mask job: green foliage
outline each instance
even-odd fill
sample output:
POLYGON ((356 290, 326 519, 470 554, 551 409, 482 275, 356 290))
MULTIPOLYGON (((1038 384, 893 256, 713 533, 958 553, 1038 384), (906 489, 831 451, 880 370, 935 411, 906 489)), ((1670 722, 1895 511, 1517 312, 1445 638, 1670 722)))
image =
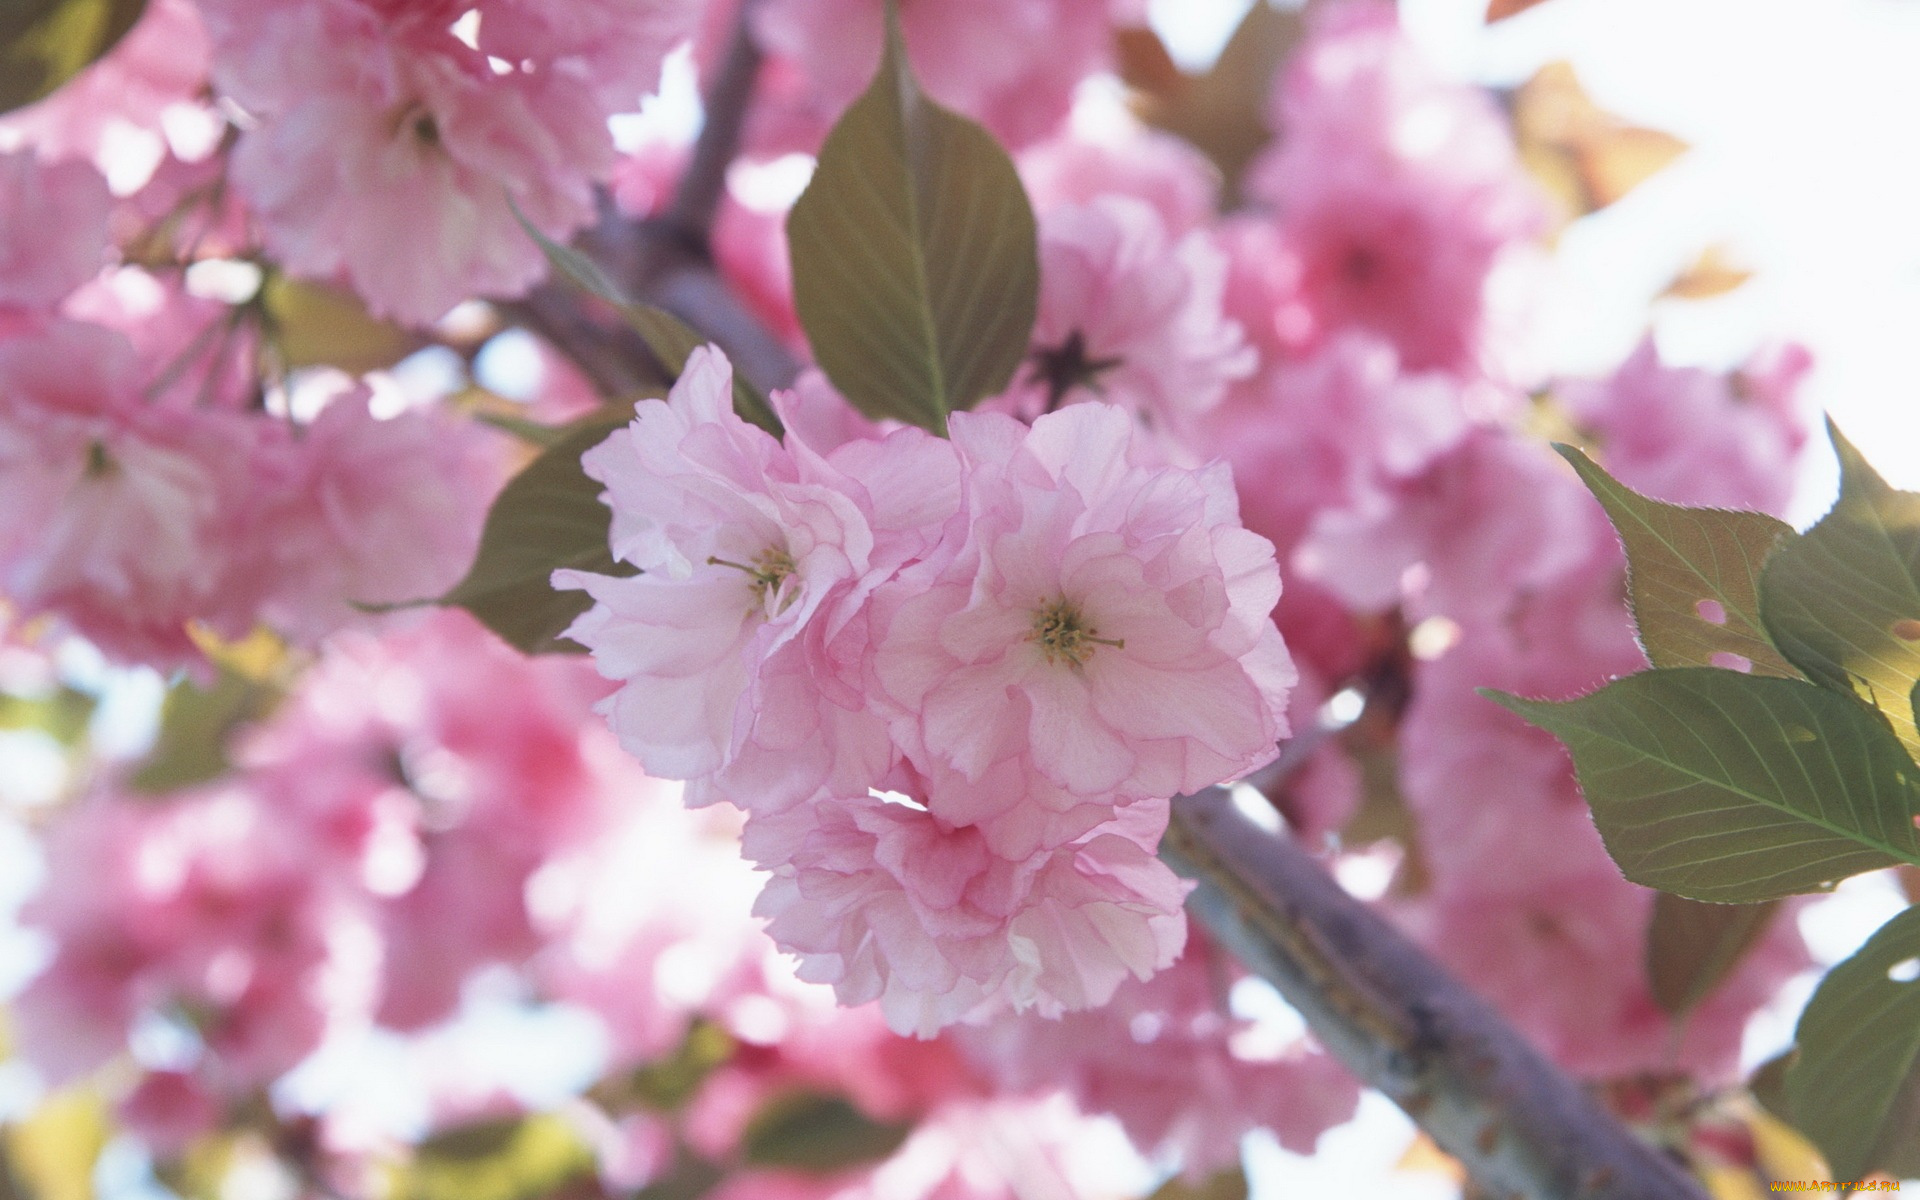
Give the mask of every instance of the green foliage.
POLYGON ((187 678, 172 686, 163 702, 159 730, 153 748, 127 781, 138 792, 161 794, 215 780, 231 769, 226 746, 237 729, 268 714, 281 697, 281 689, 269 680, 244 673, 227 664, 219 664, 219 673, 205 689, 187 678))
POLYGON ((803 1091, 786 1094, 768 1103, 750 1122, 743 1136, 741 1156, 745 1165, 825 1173, 880 1161, 893 1154, 913 1129, 910 1122, 886 1123, 873 1120, 843 1097, 803 1091))
POLYGON ((25 695, 0 693, 0 729, 34 729, 42 731, 62 744, 70 746, 80 741, 86 732, 96 701, 87 693, 62 685, 44 693, 25 695))
POLYGON ((1779 905, 1775 902, 1739 905, 1703 903, 1665 892, 1657 894, 1645 949, 1645 964, 1654 1000, 1664 1012, 1676 1016, 1691 1010, 1721 983, 1766 930, 1779 905))
POLYGON ((425 344, 420 336, 393 323, 372 316, 357 297, 343 289, 275 274, 264 283, 258 300, 283 368, 328 365, 356 374, 389 367, 425 344))
POLYGON ((982 127, 934 103, 921 92, 908 63, 895 14, 889 9, 886 49, 876 78, 834 126, 822 148, 815 173, 788 218, 795 305, 819 364, 839 390, 867 416, 897 418, 944 435, 947 415, 1005 387, 1027 353, 1038 304, 1037 229, 1027 197, 1009 156, 982 127))
POLYGON ((1758 591, 1761 568, 1777 544, 1794 536, 1790 526, 1764 513, 1681 507, 1653 500, 1623 486, 1573 446, 1557 445, 1607 512, 1624 545, 1629 563, 1629 599, 1640 640, 1654 667, 1712 666, 1715 654, 1734 654, 1750 661, 1753 674, 1792 677, 1798 673, 1773 647, 1762 627, 1758 591))
MULTIPOLYGON (((572 248, 558 244, 531 225, 515 207, 515 214, 525 231, 538 243, 552 266, 573 283, 613 307, 640 336, 664 368, 676 377, 683 369, 691 352, 709 341, 668 311, 631 301, 595 262, 572 248)), ((764 429, 779 438, 785 431, 764 395, 736 370, 732 379, 734 410, 741 418, 764 429)))
POLYGON ((1873 1170, 1911 1177, 1920 1173, 1920 909, 1908 909, 1883 926, 1858 953, 1833 969, 1823 981, 1798 1023, 1798 1053, 1785 1071, 1785 1105, 1795 1124, 1815 1141, 1839 1180, 1857 1179, 1873 1170))
POLYGON ((504 487, 489 510, 476 559, 465 578, 438 602, 466 609, 507 642, 526 653, 580 652, 580 646, 559 636, 592 602, 583 591, 554 591, 549 581, 554 570, 569 568, 610 575, 631 575, 635 569, 614 559, 609 546, 610 512, 599 498, 602 487, 581 470, 580 456, 625 423, 624 419, 596 418, 584 423, 541 454, 504 487))
POLYGON ((1215 1174, 1197 1184, 1177 1175, 1169 1179, 1152 1193, 1146 1200, 1247 1200, 1250 1193, 1249 1184, 1243 1169, 1237 1167, 1215 1174))
POLYGON ((568 1182, 591 1175, 596 1164, 592 1151, 563 1119, 551 1114, 479 1122, 437 1134, 418 1145, 409 1164, 395 1173, 389 1194, 396 1200, 528 1200, 549 1196, 568 1182))
POLYGON ((594 1088, 594 1099, 609 1110, 620 1111, 637 1106, 665 1112, 676 1111, 689 1102, 713 1071, 731 1061, 738 1044, 720 1025, 702 1019, 694 1021, 679 1046, 670 1054, 636 1069, 623 1078, 605 1083, 594 1088))
POLYGON ((1912 820, 1920 810, 1920 773, 1878 716, 1851 699, 1799 680, 1756 677, 1711 668, 1655 670, 1619 679, 1587 697, 1561 703, 1532 701, 1489 691, 1484 693, 1567 743, 1605 845, 1628 879, 1703 901, 1745 902, 1816 890, 1861 871, 1920 859, 1920 835, 1912 820))
POLYGON ((1841 464, 1841 495, 1831 512, 1804 535, 1782 546, 1768 563, 1760 585, 1761 615, 1781 653, 1810 678, 1830 688, 1855 694, 1882 712, 1911 753, 1920 752, 1911 695, 1920 677, 1920 494, 1893 490, 1830 424, 1829 430, 1841 464))
POLYGON ((43 98, 112 49, 140 18, 145 8, 145 0, 9 0, 0 6, 0 112, 22 107, 43 98))

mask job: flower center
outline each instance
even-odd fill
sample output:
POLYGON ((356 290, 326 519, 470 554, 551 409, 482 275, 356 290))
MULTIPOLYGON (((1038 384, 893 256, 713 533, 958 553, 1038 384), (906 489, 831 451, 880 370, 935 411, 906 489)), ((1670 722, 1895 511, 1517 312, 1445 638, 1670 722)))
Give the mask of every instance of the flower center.
POLYGON ((751 565, 739 563, 713 556, 707 559, 708 564, 725 566, 747 573, 754 598, 754 607, 772 610, 768 615, 777 615, 788 607, 796 597, 790 590, 783 593, 783 585, 797 571, 797 565, 786 551, 777 547, 768 547, 753 559, 751 565))
POLYGON ((1031 632, 1026 640, 1038 644, 1048 663, 1052 664, 1064 659, 1076 666, 1084 664, 1093 654, 1095 645, 1105 645, 1124 650, 1124 639, 1109 639, 1098 636, 1098 629, 1087 622, 1078 608, 1063 597, 1042 606, 1034 611, 1031 632))
POLYGON ((94 480, 110 477, 117 472, 117 465, 108 453, 104 444, 97 438, 88 443, 84 473, 84 478, 94 480))

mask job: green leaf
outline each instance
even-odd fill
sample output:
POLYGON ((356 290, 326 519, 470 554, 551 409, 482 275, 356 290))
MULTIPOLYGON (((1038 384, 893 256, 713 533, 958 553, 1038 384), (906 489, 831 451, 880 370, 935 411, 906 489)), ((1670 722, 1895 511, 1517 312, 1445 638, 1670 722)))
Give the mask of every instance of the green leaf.
POLYGON ((1654 667, 1715 666, 1715 655, 1732 654, 1750 661, 1753 674, 1792 677, 1798 673, 1775 649, 1761 626, 1758 582, 1762 567, 1777 545, 1794 537, 1791 527, 1768 514, 1708 508, 1689 508, 1653 500, 1621 485, 1576 447, 1556 445, 1605 509, 1623 543, 1629 562, 1629 599, 1640 642, 1654 667))
POLYGON ((1778 908, 1776 901, 1753 904, 1707 904, 1664 892, 1657 894, 1648 932, 1645 963, 1654 1000, 1666 1014, 1677 1016, 1690 1010, 1719 986, 1764 932, 1778 908))
POLYGON ((146 0, 10 0, 0 7, 0 113, 41 100, 113 48, 143 15, 146 0))
POLYGON ((397 1172, 387 1193, 396 1200, 529 1200, 551 1196, 569 1182, 588 1176, 596 1166, 592 1151, 566 1121, 552 1114, 484 1121, 435 1134, 417 1146, 412 1163, 397 1172))
POLYGON ((1920 773, 1879 718, 1852 700, 1803 681, 1753 676, 1711 668, 1652 670, 1622 678, 1585 697, 1565 702, 1532 701, 1484 689, 1484 694, 1566 742, 1606 847, 1628 879, 1705 902, 1749 902, 1819 889, 1853 874, 1902 862, 1920 862, 1920 835, 1912 819, 1920 809, 1920 773))
POLYGON ((825 1173, 884 1160, 902 1144, 912 1129, 911 1123, 876 1122, 842 1097, 795 1091, 772 1101, 752 1118, 742 1138, 742 1161, 749 1165, 825 1173))
POLYGON ((648 1063, 619 1078, 596 1085, 591 1094, 595 1101, 610 1111, 619 1112, 638 1106, 665 1112, 677 1111, 690 1101, 714 1071, 729 1062, 739 1047, 723 1027, 703 1019, 694 1020, 678 1047, 668 1055, 648 1063))
POLYGON ((1149 1196, 1147 1200, 1247 1200, 1250 1193, 1249 1183, 1243 1169, 1237 1166, 1231 1169, 1219 1172, 1198 1183, 1191 1182, 1179 1175, 1170 1178, 1149 1196))
POLYGON ((1794 1124, 1819 1146, 1838 1179, 1853 1180, 1878 1169, 1910 1177, 1920 1169, 1920 1106, 1916 1106, 1916 1077, 1920 1077, 1920 955, 1920 908, 1910 908, 1888 922, 1854 955, 1837 966, 1825 977, 1803 1014, 1797 1029, 1798 1053, 1786 1070, 1784 1093, 1794 1124))
POLYGON ((42 694, 28 695, 0 694, 0 729, 38 729, 66 746, 76 744, 87 731, 96 703, 94 696, 63 685, 42 694))
POLYGON ((425 345, 424 339, 397 325, 372 316, 358 298, 343 289, 275 274, 262 287, 260 301, 270 322, 273 343, 287 369, 326 364, 355 374, 388 367, 425 345))
POLYGON ((597 420, 580 428, 541 454, 504 487, 488 513, 476 559, 468 575, 438 602, 465 608, 506 641, 527 653, 578 652, 581 647, 559 636, 592 602, 584 591, 554 591, 549 580, 554 569, 570 568, 611 575, 631 575, 635 569, 614 559, 609 546, 610 512, 599 498, 603 488, 581 470, 580 456, 626 422, 622 420, 597 420))
POLYGON ((269 682, 249 677, 223 664, 208 689, 186 679, 174 685, 163 702, 159 729, 153 749, 127 781, 132 790, 153 794, 166 793, 217 779, 231 768, 226 745, 240 726, 267 716, 280 697, 280 689, 269 682))
POLYGON ((838 389, 870 418, 894 417, 944 435, 947 415, 1005 387, 1027 353, 1037 309, 1038 269, 1036 228, 1031 207, 1010 157, 982 127, 928 100, 911 74, 894 11, 889 7, 886 47, 877 77, 834 126, 822 148, 814 175, 788 218, 795 307, 820 365, 838 389))
POLYGON ((1911 753, 1920 753, 1920 741, 1910 697, 1920 678, 1920 494, 1898 491, 1889 486, 1829 422, 1841 469, 1841 495, 1832 510, 1806 534, 1781 548, 1768 563, 1760 583, 1761 620, 1784 656, 1815 682, 1859 697, 1882 712, 1911 753))
MULTIPOLYGON (((553 267, 573 283, 612 306, 639 335, 663 367, 677 378, 693 351, 710 341, 672 314, 657 307, 632 301, 590 258, 545 236, 514 206, 514 213, 525 230, 539 245, 553 267)), ((784 428, 764 395, 737 370, 732 372, 733 406, 737 415, 778 437, 784 436, 784 428)))

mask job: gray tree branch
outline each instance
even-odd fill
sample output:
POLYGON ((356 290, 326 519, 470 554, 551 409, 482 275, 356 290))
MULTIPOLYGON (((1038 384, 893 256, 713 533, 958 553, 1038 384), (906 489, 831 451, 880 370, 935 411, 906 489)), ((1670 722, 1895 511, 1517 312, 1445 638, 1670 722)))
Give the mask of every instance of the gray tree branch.
POLYGON ((1198 886, 1188 899, 1189 912, 1248 967, 1275 985, 1303 1016, 1318 1039, 1364 1082, 1391 1098, 1470 1173, 1477 1185, 1502 1200, 1706 1200, 1706 1193, 1677 1163, 1627 1130, 1589 1094, 1535 1050, 1494 1009, 1333 880, 1319 863, 1289 838, 1268 834, 1238 812, 1224 788, 1176 799, 1161 857, 1198 886))

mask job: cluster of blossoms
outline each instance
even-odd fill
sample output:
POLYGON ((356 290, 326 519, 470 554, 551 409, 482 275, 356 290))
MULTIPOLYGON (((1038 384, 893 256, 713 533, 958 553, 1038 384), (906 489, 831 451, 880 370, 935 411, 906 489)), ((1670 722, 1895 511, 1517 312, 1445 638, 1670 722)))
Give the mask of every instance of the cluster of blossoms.
POLYGON ((585 455, 585 470, 608 486, 614 553, 642 572, 625 578, 562 571, 555 583, 588 590, 596 604, 568 630, 622 686, 604 707, 622 742, 653 775, 687 780, 695 801, 722 797, 749 813, 745 850, 775 874, 760 904, 775 940, 801 955, 803 977, 831 983, 849 1004, 878 999, 896 1029, 929 1034, 954 1021, 1010 1008, 1053 1014, 1104 1003, 1128 975, 1143 979, 1171 962, 1184 941, 1183 888, 1154 856, 1170 797, 1232 778, 1270 759, 1283 733, 1292 666, 1269 616, 1280 590, 1270 544, 1240 528, 1227 472, 1139 465, 1129 416, 1107 405, 1074 405, 1025 425, 1003 414, 953 414, 949 441, 913 428, 816 447, 796 430, 780 441, 735 415, 726 361, 710 348, 696 353, 668 400, 641 402, 632 425, 585 455))
POLYGON ((376 1022, 399 1031, 426 1028, 454 1013, 464 979, 485 963, 526 963, 549 939, 525 900, 529 882, 542 867, 604 836, 616 823, 616 796, 657 786, 581 729, 600 686, 572 663, 525 660, 461 614, 448 612, 382 638, 343 634, 274 715, 234 744, 235 771, 217 780, 154 798, 106 782, 64 814, 48 843, 49 885, 26 914, 57 939, 51 963, 13 1004, 26 1052, 58 1083, 112 1060, 141 1021, 173 1021, 201 1053, 150 1065, 190 1077, 207 1096, 237 1101, 290 1070, 332 1034, 376 1022))
MULTIPOLYGON (((594 660, 520 657, 461 613, 371 611, 445 593, 474 559, 483 516, 516 459, 508 437, 393 373, 287 367, 276 288, 325 286, 468 369, 483 352, 443 315, 465 300, 523 294, 545 270, 519 219, 559 239, 592 220, 598 184, 631 216, 658 214, 689 155, 663 136, 618 154, 607 118, 636 109, 677 42, 715 64, 742 8, 729 0, 155 0, 119 48, 65 88, 0 125, 0 671, 75 632, 119 662, 209 676, 204 647, 268 626, 312 664, 277 708, 228 741, 229 773, 156 797, 107 763, 46 824, 47 882, 25 915, 53 939, 48 965, 11 1004, 22 1055, 61 1082, 134 1052, 124 1120, 164 1153, 261 1112, 260 1097, 312 1055, 373 1028, 419 1035, 454 1018, 485 968, 511 970, 529 996, 592 1013, 606 1033, 606 1078, 585 1121, 611 1190, 670 1180, 685 1154, 734 1167, 709 1197, 1011 1197, 975 1151, 992 1144, 1082 1195, 1091 1114, 1115 1116, 1136 1149, 1197 1174, 1232 1163, 1255 1128, 1301 1151, 1354 1110, 1357 1086, 1319 1050, 1235 1015, 1240 969, 1184 919, 1185 887, 1155 855, 1174 796, 1249 775, 1295 739, 1271 799, 1298 839, 1394 864, 1382 906, 1568 1068, 1598 1078, 1680 1069, 1717 1084, 1734 1069, 1742 1023, 1806 958, 1792 924, 1779 921, 1681 1027, 1655 1003, 1641 957, 1653 900, 1607 860, 1558 744, 1473 693, 1480 686, 1565 697, 1643 665, 1621 602, 1623 559, 1603 516, 1534 430, 1544 412, 1630 486, 1671 501, 1781 510, 1808 431, 1800 350, 1769 350, 1733 376, 1664 364, 1651 339, 1609 379, 1540 377, 1504 297, 1533 279, 1549 217, 1490 98, 1426 64, 1383 3, 1325 5, 1274 87, 1267 116, 1278 137, 1239 181, 1248 203, 1224 217, 1215 169, 1188 143, 1135 125, 1068 121, 1079 84, 1114 65, 1114 32, 1144 19, 1137 0, 913 0, 899 14, 923 86, 1009 145, 1038 218, 1039 319, 1012 383, 934 433, 862 419, 814 369, 774 396, 782 438, 735 416, 728 361, 710 347, 582 462, 611 509, 611 551, 638 574, 559 573, 592 603, 567 632, 594 660), (739 1166, 757 1116, 797 1094, 843 1095, 866 1120, 915 1126, 885 1160, 818 1174, 739 1166), (620 1102, 616 1082, 704 1047, 714 1061, 674 1104, 620 1102)), ((750 157, 812 151, 879 58, 880 0, 758 0, 744 15, 767 57, 745 135, 750 157)), ((715 265, 756 317, 802 352, 779 210, 742 186, 720 198, 715 265)), ((545 344, 533 416, 568 419, 602 401, 545 344)), ((454 1125, 514 1103, 449 1082, 431 1120, 454 1125)), ((331 1113, 327 1152, 362 1163, 379 1139, 331 1113)))

